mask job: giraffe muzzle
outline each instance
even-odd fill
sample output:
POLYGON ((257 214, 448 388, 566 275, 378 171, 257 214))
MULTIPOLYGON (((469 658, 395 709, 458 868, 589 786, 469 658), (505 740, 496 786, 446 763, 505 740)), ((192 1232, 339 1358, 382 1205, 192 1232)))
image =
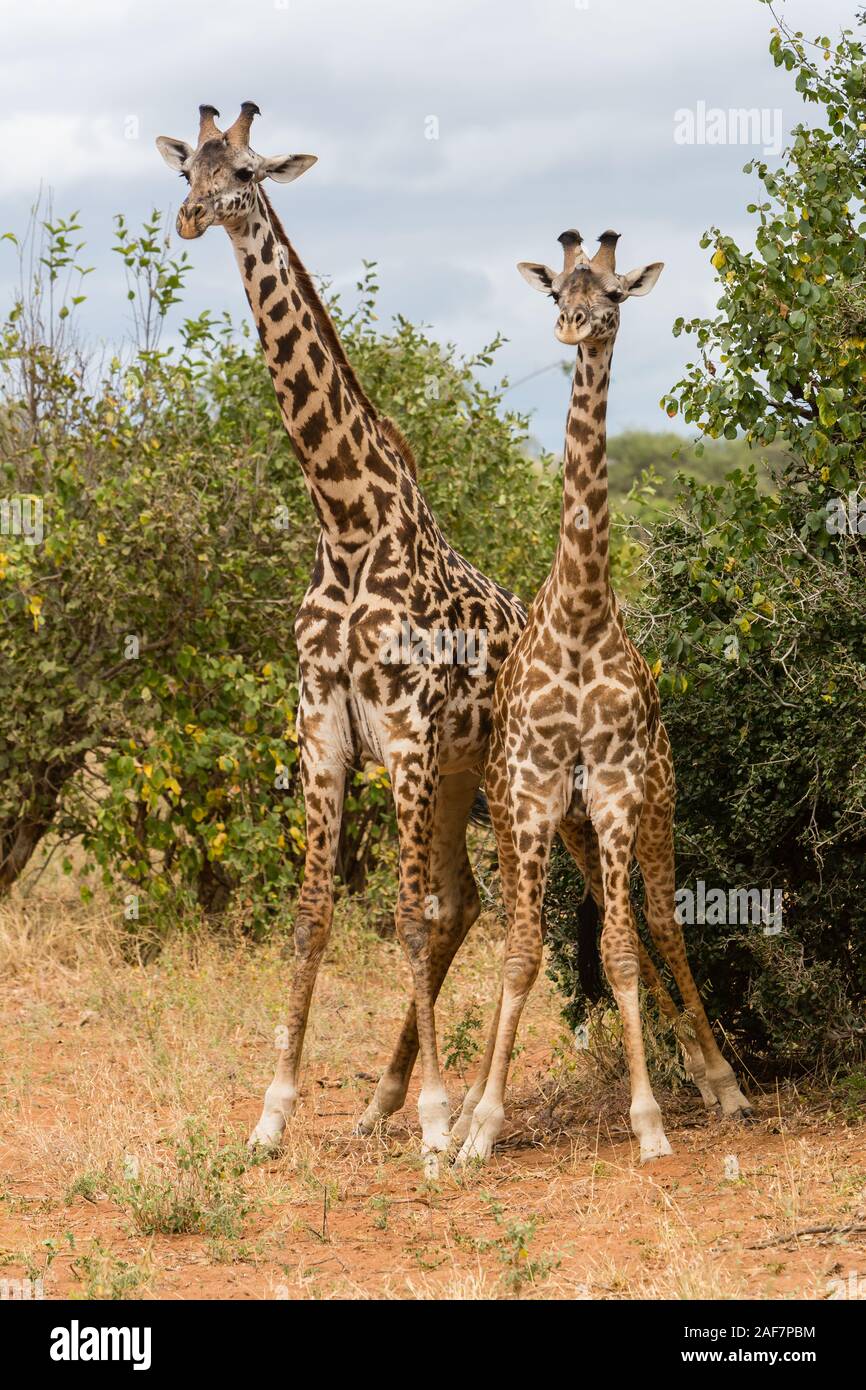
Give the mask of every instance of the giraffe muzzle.
POLYGON ((563 311, 559 316, 555 330, 555 337, 565 345, 576 345, 588 335, 590 324, 587 314, 582 309, 573 312, 563 311))
POLYGON ((176 226, 179 236, 184 239, 195 239, 201 236, 214 220, 212 212, 201 202, 184 202, 179 209, 176 221, 176 226))

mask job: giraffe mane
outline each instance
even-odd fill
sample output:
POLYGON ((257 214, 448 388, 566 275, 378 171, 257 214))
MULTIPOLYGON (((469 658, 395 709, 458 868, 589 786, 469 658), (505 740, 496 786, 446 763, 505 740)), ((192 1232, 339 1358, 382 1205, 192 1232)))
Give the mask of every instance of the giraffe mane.
POLYGON ((393 420, 380 414, 361 384, 329 315, 314 285, 311 277, 291 243, 281 221, 264 189, 260 187, 258 192, 265 205, 275 234, 287 252, 294 276, 333 358, 340 368, 346 380, 375 421, 397 450, 410 475, 417 479, 417 466, 413 450, 402 431, 393 420))

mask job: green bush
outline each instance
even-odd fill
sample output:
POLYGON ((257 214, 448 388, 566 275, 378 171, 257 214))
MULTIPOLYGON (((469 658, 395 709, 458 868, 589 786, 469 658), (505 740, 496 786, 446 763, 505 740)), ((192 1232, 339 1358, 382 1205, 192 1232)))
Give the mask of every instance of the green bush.
MULTIPOLYGON (((803 546, 796 519, 776 499, 763 497, 751 477, 730 478, 720 499, 713 490, 694 486, 686 496, 684 513, 654 530, 652 587, 644 590, 632 627, 642 649, 662 663, 663 714, 675 753, 678 788, 676 827, 678 885, 782 891, 782 933, 765 936, 762 924, 684 926, 689 954, 711 1015, 719 1018, 754 1071, 855 1061, 866 1044, 866 743, 866 566, 861 548, 853 542, 835 555, 810 556, 803 546), (772 613, 757 617, 742 648, 734 644, 742 597, 773 593, 772 613), (756 515, 762 518, 748 551, 729 569, 733 535, 749 534, 756 515)), ((567 1014, 574 1024, 585 1016, 575 971, 577 877, 564 853, 555 855, 548 894, 548 914, 555 975, 572 1001, 567 1014)), ((642 896, 635 878, 635 902, 642 896)))
MULTIPOLYGON (((782 932, 765 935, 764 924, 685 926, 692 964, 708 1003, 754 1071, 856 1063, 866 1044, 866 545, 861 529, 828 524, 842 503, 852 516, 863 493, 866 410, 863 297, 864 250, 862 133, 866 111, 866 68, 862 46, 846 34, 835 48, 822 36, 814 47, 781 27, 770 44, 774 61, 797 73, 797 91, 822 106, 823 125, 797 128, 782 170, 756 166, 764 193, 749 209, 759 218, 754 253, 716 230, 708 237, 722 292, 716 317, 674 327, 695 334, 701 353, 665 403, 710 436, 734 439, 742 429, 757 449, 775 442, 769 485, 754 467, 734 469, 721 484, 684 483, 680 512, 656 524, 642 546, 631 626, 633 635, 658 672, 665 721, 675 753, 679 796, 676 826, 679 887, 781 891, 782 932)), ((554 973, 566 992, 573 1022, 584 1016, 573 966, 577 878, 564 855, 556 856, 548 898, 554 973)))
MULTIPOLYGON (((47 216, 20 245, 20 289, 0 335, 0 496, 39 502, 44 536, 41 545, 5 526, 0 557, 0 890, 16 880, 49 830, 56 845, 84 844, 83 893, 96 872, 121 902, 131 933, 157 918, 172 921, 193 905, 217 914, 231 903, 253 929, 265 928, 287 906, 303 862, 304 827, 294 723, 297 673, 292 624, 311 572, 318 530, 257 340, 225 318, 182 321, 177 349, 161 348, 161 336, 188 274, 187 258, 173 259, 156 213, 137 236, 118 217, 116 249, 125 267, 136 341, 106 362, 97 360, 76 335, 76 314, 88 282, 78 223, 47 216)), ((498 344, 465 361, 401 318, 388 333, 376 329, 374 269, 367 265, 355 310, 331 303, 343 340, 369 392, 406 429, 418 455, 421 477, 454 544, 500 579, 531 596, 555 542, 558 475, 548 460, 532 461, 525 452, 526 421, 501 411, 501 393, 481 385, 474 369, 489 364, 498 344)), ((374 863, 393 859, 393 817, 386 778, 376 769, 353 776, 337 865, 347 888, 362 888, 374 863)))

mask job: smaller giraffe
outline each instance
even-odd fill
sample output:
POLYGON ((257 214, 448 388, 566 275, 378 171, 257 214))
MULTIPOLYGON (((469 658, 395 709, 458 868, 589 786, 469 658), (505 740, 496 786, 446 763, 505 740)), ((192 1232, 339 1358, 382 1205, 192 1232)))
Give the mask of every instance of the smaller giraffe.
POLYGON ((551 845, 557 831, 584 872, 590 892, 603 914, 601 957, 619 1009, 631 1084, 630 1118, 643 1162, 672 1153, 647 1073, 639 1007, 638 977, 661 985, 638 937, 629 895, 630 868, 636 856, 646 888, 646 915, 653 941, 672 970, 695 1034, 687 1049, 705 1103, 730 1115, 750 1116, 750 1105, 718 1047, 688 963, 675 905, 673 826, 676 781, 654 676, 628 637, 610 582, 606 412, 612 354, 620 317, 620 302, 650 292, 663 268, 659 262, 619 275, 615 268, 616 232, 605 232, 591 262, 584 251, 579 232, 563 233, 564 267, 559 275, 545 265, 521 263, 518 269, 533 287, 552 297, 557 307, 556 338, 577 349, 563 463, 564 485, 559 542, 551 570, 532 605, 526 627, 500 669, 494 693, 493 728, 485 780, 491 816, 496 833, 508 925, 500 1003, 480 1077, 470 1093, 453 1137, 464 1140, 457 1162, 488 1157, 503 1122, 507 1072, 522 1008, 539 970, 543 943, 542 909, 551 845))

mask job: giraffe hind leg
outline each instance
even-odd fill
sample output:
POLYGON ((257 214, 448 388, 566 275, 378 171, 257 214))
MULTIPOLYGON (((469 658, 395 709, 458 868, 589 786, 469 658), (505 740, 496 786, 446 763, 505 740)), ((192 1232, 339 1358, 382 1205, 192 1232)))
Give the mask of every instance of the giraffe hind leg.
MULTIPOLYGON (((706 1068, 704 1058, 689 1017, 679 1009, 660 976, 651 957, 641 941, 633 915, 634 928, 637 938, 641 981, 647 990, 655 999, 659 1011, 670 1023, 684 1056, 686 1070, 697 1088, 707 1109, 714 1109, 717 1104, 716 1096, 706 1079, 706 1068)), ((566 821, 560 828, 560 837, 587 885, 590 893, 603 917, 603 890, 597 838, 591 828, 586 836, 582 827, 566 821)))
MULTIPOLYGON (((435 907, 430 942, 432 983, 436 999, 453 960, 469 930, 480 914, 480 901, 466 847, 466 827, 479 780, 476 773, 461 773, 442 778, 438 793, 431 850, 430 903, 435 907)), ((403 1106, 418 1052, 418 1039, 415 1005, 410 1003, 391 1058, 377 1085, 373 1098, 356 1125, 355 1133, 362 1136, 371 1134, 379 1124, 403 1106)))
POLYGON ((725 1114, 748 1119, 753 1114, 750 1102, 739 1087, 735 1073, 720 1051, 689 965, 681 926, 675 913, 675 872, 672 799, 667 797, 660 802, 648 802, 643 806, 636 844, 636 854, 645 885, 647 922, 654 942, 673 974, 704 1060, 704 1086, 713 1092, 715 1105, 725 1114))

